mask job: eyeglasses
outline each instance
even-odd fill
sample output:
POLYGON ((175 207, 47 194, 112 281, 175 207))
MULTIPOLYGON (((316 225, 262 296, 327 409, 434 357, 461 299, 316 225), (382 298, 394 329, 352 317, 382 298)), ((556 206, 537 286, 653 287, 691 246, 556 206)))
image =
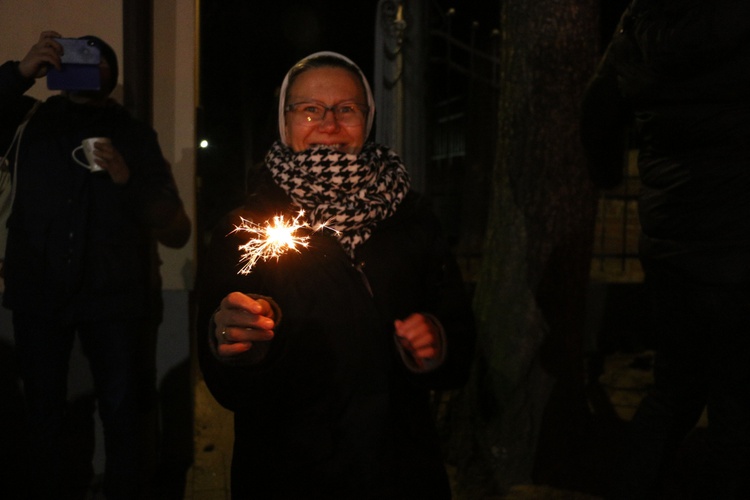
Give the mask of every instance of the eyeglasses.
POLYGON ((325 119, 326 114, 331 111, 339 124, 348 126, 361 125, 367 112, 370 108, 365 105, 350 102, 340 103, 333 106, 327 106, 321 103, 313 102, 299 102, 285 105, 285 111, 292 112, 296 123, 300 124, 315 123, 319 122, 325 119))

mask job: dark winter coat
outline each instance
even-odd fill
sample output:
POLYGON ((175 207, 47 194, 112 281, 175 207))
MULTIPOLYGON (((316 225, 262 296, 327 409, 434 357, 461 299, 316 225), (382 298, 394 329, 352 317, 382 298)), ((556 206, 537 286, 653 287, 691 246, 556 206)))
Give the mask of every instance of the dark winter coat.
POLYGON ((624 129, 631 126, 639 153, 638 163, 642 190, 639 200, 639 215, 642 228, 641 253, 644 259, 665 264, 689 272, 702 281, 729 282, 750 279, 750 83, 750 3, 743 0, 636 0, 625 13, 584 99, 582 128, 583 140, 589 154, 593 177, 605 188, 617 183, 622 171, 624 129))
MULTIPOLYGON (((49 314, 60 320, 109 320, 138 318, 151 313, 160 292, 155 241, 151 230, 165 228, 183 208, 169 166, 162 154, 154 130, 133 118, 122 106, 112 101, 104 106, 78 105, 61 96, 52 96, 42 103, 27 125, 21 141, 14 208, 8 222, 9 229, 5 263, 5 283, 3 305, 17 312, 49 314), (130 170, 130 179, 126 185, 116 185, 106 172, 93 173, 74 162, 70 154, 86 137, 110 137, 130 170)), ((17 127, 33 100, 23 95, 33 83, 22 78, 14 61, 0 65, 0 148, 3 152, 17 127)))
POLYGON ((451 497, 431 413, 430 389, 456 388, 466 380, 473 350, 474 330, 472 316, 455 263, 441 237, 438 224, 424 200, 410 192, 393 217, 379 223, 369 240, 357 248, 355 260, 350 259, 332 236, 321 231, 312 234, 309 248, 258 264, 248 276, 238 275, 239 245, 244 242, 242 234, 229 234, 240 215, 260 223, 278 214, 297 215, 288 197, 265 174, 246 207, 233 211, 217 229, 210 247, 201 263, 198 343, 201 365, 207 385, 220 403, 235 412, 235 439, 232 479, 233 498, 438 499, 451 497), (266 358, 259 364, 230 363, 218 359, 213 350, 211 316, 222 298, 232 290, 268 296, 280 307, 282 316, 266 358), (430 373, 413 373, 403 363, 395 345, 393 321, 415 312, 433 314, 445 328, 447 357, 443 366, 430 373))

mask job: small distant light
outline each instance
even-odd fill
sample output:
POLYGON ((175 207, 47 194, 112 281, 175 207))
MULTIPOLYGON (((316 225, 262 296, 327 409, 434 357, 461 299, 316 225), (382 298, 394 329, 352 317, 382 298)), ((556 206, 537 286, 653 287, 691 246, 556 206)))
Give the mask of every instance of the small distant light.
POLYGON ((203 139, 205 140, 201 140, 199 144, 199 147, 203 149, 208 148, 209 144, 207 140, 203 139))

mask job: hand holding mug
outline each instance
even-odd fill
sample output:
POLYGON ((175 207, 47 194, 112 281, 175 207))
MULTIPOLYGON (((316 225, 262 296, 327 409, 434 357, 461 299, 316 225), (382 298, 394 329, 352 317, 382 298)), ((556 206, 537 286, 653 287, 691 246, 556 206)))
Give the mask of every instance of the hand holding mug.
POLYGON ((81 145, 74 149, 72 153, 73 159, 80 165, 88 169, 92 172, 103 171, 107 171, 115 184, 125 184, 129 179, 130 173, 126 163, 118 151, 112 144, 110 138, 100 137, 92 137, 83 140, 81 145), (85 162, 81 161, 77 155, 79 150, 83 150, 87 161, 85 162))

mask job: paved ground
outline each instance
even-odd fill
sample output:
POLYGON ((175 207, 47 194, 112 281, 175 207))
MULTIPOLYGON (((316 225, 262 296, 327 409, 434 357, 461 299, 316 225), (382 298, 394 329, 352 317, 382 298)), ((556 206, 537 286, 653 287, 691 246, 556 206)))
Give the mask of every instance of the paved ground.
MULTIPOLYGON (((229 467, 231 455, 232 421, 231 414, 219 406, 209 394, 203 382, 198 380, 195 387, 195 463, 188 473, 184 500, 228 500, 229 467)), ((646 389, 652 380, 650 367, 651 353, 647 352, 636 355, 630 354, 614 354, 607 357, 604 363, 604 371, 600 379, 600 387, 610 406, 609 410, 624 422, 630 420, 646 389)), ((556 488, 544 485, 517 485, 503 498, 481 500, 600 500, 598 496, 586 493, 556 488)))
MULTIPOLYGON (((605 413, 609 424, 597 427, 595 436, 586 436, 586 443, 578 454, 582 467, 573 466, 575 474, 563 487, 564 482, 515 486, 504 498, 469 500, 599 500, 587 479, 602 472, 603 465, 595 463, 599 456, 606 456, 607 448, 613 442, 612 435, 620 433, 632 416, 646 389, 651 382, 650 353, 645 352, 637 355, 616 353, 606 357, 598 384, 593 387, 590 400, 591 412, 595 419, 605 413), (618 424, 612 428, 611 422, 618 424)), ((167 470, 155 500, 229 500, 229 476, 232 441, 232 415, 213 400, 200 378, 194 381, 193 402, 194 413, 193 432, 193 461, 186 473, 185 464, 172 471, 167 470)), ((9 347, 0 343, 0 381, 2 385, 3 403, 0 407, 0 425, 4 429, 3 451, 0 455, 0 479, 4 485, 13 485, 23 473, 19 457, 23 452, 21 440, 20 413, 13 410, 20 408, 20 395, 11 368, 9 347)), ((84 482, 82 495, 75 500, 98 500, 101 496, 96 478, 93 487, 86 494, 84 482)), ((186 446, 190 447, 190 426, 188 422, 186 446)), ((684 472, 680 480, 690 478, 684 472)), ((188 408, 180 413, 189 414, 188 408)))
POLYGON ((232 427, 233 423, 232 414, 218 405, 209 393, 203 381, 198 379, 195 386, 195 454, 193 467, 188 472, 184 500, 222 500, 229 499, 229 473, 231 460, 232 440, 232 427))

